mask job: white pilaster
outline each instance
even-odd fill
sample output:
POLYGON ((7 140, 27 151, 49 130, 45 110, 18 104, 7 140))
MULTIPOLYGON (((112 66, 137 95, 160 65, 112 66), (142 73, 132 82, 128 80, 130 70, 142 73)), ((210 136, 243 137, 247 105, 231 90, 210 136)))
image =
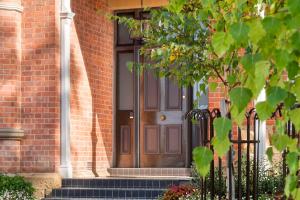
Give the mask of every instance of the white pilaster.
MULTIPOLYGON (((256 124, 256 129, 257 127, 256 134, 257 134, 256 137, 260 142, 258 145, 258 148, 259 158, 263 158, 267 155, 265 154, 266 148, 266 143, 268 138, 267 136, 267 132, 266 121, 257 121, 256 124), (259 132, 259 136, 258 134, 259 132)), ((256 105, 259 102, 265 101, 266 99, 266 93, 264 88, 260 93, 255 103, 256 105)))
POLYGON ((60 169, 60 173, 63 178, 72 178, 71 150, 70 139, 70 43, 71 25, 74 15, 74 14, 71 10, 70 4, 70 0, 61 0, 61 10, 60 19, 61 23, 60 42, 60 53, 61 75, 61 141, 60 146, 61 150, 60 169))

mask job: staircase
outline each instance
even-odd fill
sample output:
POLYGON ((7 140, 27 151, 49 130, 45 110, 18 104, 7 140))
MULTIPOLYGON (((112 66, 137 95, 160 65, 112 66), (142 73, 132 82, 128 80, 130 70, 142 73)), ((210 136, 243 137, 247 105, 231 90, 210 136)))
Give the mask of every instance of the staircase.
POLYGON ((93 200, 98 199, 155 199, 162 194, 169 186, 185 184, 189 182, 189 178, 181 177, 175 177, 165 178, 161 177, 153 178, 155 177, 139 178, 109 178, 105 178, 83 179, 62 179, 62 188, 54 189, 50 195, 43 200, 48 200, 85 199, 89 199, 93 200))

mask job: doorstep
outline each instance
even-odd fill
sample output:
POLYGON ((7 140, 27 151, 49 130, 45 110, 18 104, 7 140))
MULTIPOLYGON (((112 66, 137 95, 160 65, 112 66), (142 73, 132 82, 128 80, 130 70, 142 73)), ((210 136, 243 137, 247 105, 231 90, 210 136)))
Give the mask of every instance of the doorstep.
POLYGON ((108 172, 110 176, 115 177, 150 177, 164 178, 172 177, 174 178, 179 177, 177 178, 190 177, 191 175, 191 169, 189 168, 107 168, 108 172))

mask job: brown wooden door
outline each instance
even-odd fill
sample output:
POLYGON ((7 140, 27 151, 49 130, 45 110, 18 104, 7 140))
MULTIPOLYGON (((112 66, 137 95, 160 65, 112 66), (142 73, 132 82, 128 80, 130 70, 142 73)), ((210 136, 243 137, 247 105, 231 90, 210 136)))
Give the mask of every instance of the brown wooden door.
POLYGON ((187 89, 179 88, 175 82, 168 78, 159 78, 150 71, 145 71, 141 78, 140 85, 140 125, 139 142, 140 146, 139 153, 140 167, 183 167, 188 165, 187 162, 188 157, 187 153, 189 148, 188 145, 188 130, 187 123, 184 119, 184 114, 186 113, 188 106, 188 98, 187 89))
POLYGON ((117 154, 116 165, 119 167, 133 167, 135 151, 134 144, 135 123, 134 116, 134 105, 135 87, 136 87, 134 74, 129 71, 127 67, 127 63, 134 61, 134 51, 128 50, 123 51, 119 51, 116 56, 117 62, 116 79, 117 77, 116 86, 116 150, 117 154))
MULTIPOLYGON (((119 167, 189 167, 191 155, 190 148, 190 142, 188 131, 188 122, 184 120, 184 115, 188 109, 189 103, 189 95, 186 89, 179 88, 174 82, 167 78, 157 78, 151 71, 146 71, 141 75, 135 72, 129 72, 127 65, 128 62, 140 62, 138 50, 143 45, 141 41, 131 39, 128 29, 122 25, 116 24, 115 48, 116 56, 116 97, 115 114, 116 118, 115 137, 114 166, 119 167)), ((139 11, 127 11, 119 14, 124 16, 139 18, 141 14, 139 11)))

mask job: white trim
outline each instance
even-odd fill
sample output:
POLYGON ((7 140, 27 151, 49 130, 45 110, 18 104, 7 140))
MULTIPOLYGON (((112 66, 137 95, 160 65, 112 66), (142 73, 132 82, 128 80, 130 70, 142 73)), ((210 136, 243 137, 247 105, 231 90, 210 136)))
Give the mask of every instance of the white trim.
POLYGON ((3 3, 0 2, 0 10, 14 11, 22 13, 23 11, 23 7, 20 5, 16 3, 5 3, 1 2, 3 3))
POLYGON ((70 0, 61 0, 61 6, 60 21, 61 25, 60 36, 60 56, 61 78, 61 113, 60 117, 61 127, 60 139, 61 137, 60 146, 60 175, 64 178, 72 178, 71 148, 70 133, 70 72, 70 45, 71 25, 74 15, 74 14, 71 10, 70 4, 70 0))
MULTIPOLYGON (((267 133, 267 128, 266 121, 261 121, 257 120, 256 123, 256 138, 260 141, 257 146, 257 147, 259 150, 259 158, 263 158, 266 156, 265 151, 266 151, 267 133), (258 134, 259 132, 259 136, 258 134)), ((260 102, 262 102, 266 100, 266 93, 265 89, 262 89, 262 90, 257 98, 255 102, 255 105, 260 102)))

